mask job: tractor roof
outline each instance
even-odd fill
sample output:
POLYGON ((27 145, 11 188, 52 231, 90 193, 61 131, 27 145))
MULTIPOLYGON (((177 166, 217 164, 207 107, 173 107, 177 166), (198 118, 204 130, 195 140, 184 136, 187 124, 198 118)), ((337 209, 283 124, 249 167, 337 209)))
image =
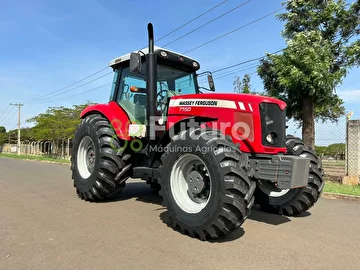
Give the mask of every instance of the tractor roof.
MULTIPOLYGON (((113 67, 119 64, 130 60, 130 57, 131 53, 129 53, 122 56, 116 58, 110 61, 109 66, 112 67, 113 67)), ((167 51, 167 52, 176 54, 187 58, 193 61, 197 61, 187 56, 179 54, 179 53, 164 49, 160 47, 154 46, 154 52, 163 51, 167 51)), ((134 52, 138 52, 140 51, 144 54, 147 55, 149 51, 147 47, 138 51, 134 51, 134 52)))

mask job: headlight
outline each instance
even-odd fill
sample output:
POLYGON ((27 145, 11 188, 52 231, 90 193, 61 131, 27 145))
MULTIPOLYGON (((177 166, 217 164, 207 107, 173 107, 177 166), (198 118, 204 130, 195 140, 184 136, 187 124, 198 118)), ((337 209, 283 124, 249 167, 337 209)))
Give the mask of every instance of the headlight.
POLYGON ((267 134, 266 139, 268 143, 272 144, 276 144, 277 140, 277 136, 275 132, 271 132, 267 134))

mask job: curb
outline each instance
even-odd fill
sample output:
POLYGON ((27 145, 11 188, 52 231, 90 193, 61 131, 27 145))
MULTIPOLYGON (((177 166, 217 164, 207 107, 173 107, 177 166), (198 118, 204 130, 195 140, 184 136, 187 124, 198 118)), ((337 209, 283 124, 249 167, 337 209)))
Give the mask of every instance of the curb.
POLYGON ((62 165, 66 165, 69 166, 72 164, 68 163, 52 161, 43 160, 31 159, 16 158, 10 157, 0 156, 0 158, 6 158, 16 160, 21 160, 37 162, 46 163, 62 165))
POLYGON ((351 201, 360 202, 360 196, 352 195, 346 195, 342 194, 332 193, 323 192, 321 196, 322 197, 328 199, 341 199, 351 201))

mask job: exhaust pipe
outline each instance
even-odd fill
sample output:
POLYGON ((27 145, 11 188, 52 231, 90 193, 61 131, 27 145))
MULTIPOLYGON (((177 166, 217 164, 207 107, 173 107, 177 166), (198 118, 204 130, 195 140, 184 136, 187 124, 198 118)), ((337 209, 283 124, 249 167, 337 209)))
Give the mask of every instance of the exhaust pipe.
POLYGON ((150 22, 148 25, 148 41, 149 39, 148 49, 149 51, 147 57, 147 78, 146 82, 147 94, 147 129, 150 133, 151 124, 150 120, 156 115, 156 106, 157 100, 156 102, 157 90, 157 55, 154 54, 154 35, 153 26, 150 22))

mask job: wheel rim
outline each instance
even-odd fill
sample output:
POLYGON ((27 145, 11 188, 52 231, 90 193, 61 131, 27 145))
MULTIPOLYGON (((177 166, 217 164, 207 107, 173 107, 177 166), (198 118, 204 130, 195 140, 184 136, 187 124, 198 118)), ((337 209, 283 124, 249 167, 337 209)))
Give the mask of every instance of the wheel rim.
POLYGON ((193 154, 185 154, 180 156, 174 164, 170 176, 170 186, 173 197, 178 206, 185 212, 194 214, 202 211, 208 203, 211 195, 211 178, 209 174, 208 169, 202 160, 197 156, 193 154))
POLYGON ((283 196, 289 192, 291 190, 289 189, 280 189, 273 183, 266 181, 261 181, 259 185, 258 186, 260 190, 261 190, 270 197, 279 197, 283 196))
POLYGON ((96 158, 94 143, 92 139, 88 136, 87 136, 83 138, 82 138, 81 142, 80 142, 77 154, 77 165, 80 176, 84 179, 85 179, 89 178, 94 170, 96 158))

